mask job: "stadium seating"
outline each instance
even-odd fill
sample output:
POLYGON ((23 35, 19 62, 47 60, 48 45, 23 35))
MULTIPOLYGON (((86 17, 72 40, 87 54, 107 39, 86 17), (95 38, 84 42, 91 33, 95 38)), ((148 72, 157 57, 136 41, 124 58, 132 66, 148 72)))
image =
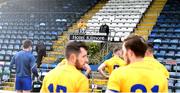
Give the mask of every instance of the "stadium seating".
MULTIPOLYGON (((69 1, 61 0, 5 0, 5 4, 2 4, 0 8, 0 60, 8 64, 6 65, 0 66, 4 70, 0 71, 0 75, 1 79, 5 79, 4 80, 9 82, 9 78, 15 78, 13 77, 15 76, 11 76, 10 73, 8 66, 11 59, 14 54, 21 50, 22 41, 26 39, 31 39, 33 42, 33 49, 32 53, 36 56, 37 56, 37 54, 35 50, 36 45, 38 41, 42 41, 44 42, 46 46, 46 50, 49 51, 53 49, 53 42, 58 39, 58 36, 62 34, 65 31, 74 23, 79 20, 81 16, 85 13, 99 1, 100 0, 86 0, 86 2, 83 1, 85 0, 67 0, 69 1)), ((13 75, 15 74, 14 72, 13 75)), ((11 80, 14 81, 13 79, 11 80)), ((7 84, 2 84, 5 85, 7 84)))
POLYGON ((121 41, 121 38, 123 38, 127 36, 132 32, 139 22, 142 17, 143 13, 145 13, 146 10, 149 6, 152 0, 135 0, 131 1, 121 0, 109 0, 104 7, 91 18, 91 20, 88 20, 88 28, 86 32, 89 33, 98 33, 99 31, 99 29, 102 24, 106 24, 109 26, 110 30, 110 36, 113 37, 109 39, 112 41, 121 41))
POLYGON ((0 49, 5 51, 5 53, 1 54, 0 60, 5 61, 3 60, 9 61, 13 55, 12 51, 17 50, 17 51, 21 49, 21 45, 23 40, 26 39, 30 39, 34 42, 33 48, 33 52, 35 52, 35 46, 39 40, 45 42, 46 47, 47 51, 51 50, 52 48, 53 42, 51 41, 56 40, 57 40, 59 34, 60 36, 64 30, 65 32, 69 26, 70 26, 75 22, 89 9, 99 1, 97 0, 88 0, 85 2, 82 1, 84 0, 75 0, 77 1, 72 0, 68 1, 58 0, 50 0, 52 1, 46 0, 9 0, 11 1, 6 1, 6 4, 2 5, 0 9, 0 38, 0 42, 1 46, 0 49), (83 2, 83 3, 79 3, 79 2, 83 2))
POLYGON ((154 49, 158 52, 154 55, 158 57, 163 57, 164 59, 173 58, 171 59, 175 60, 179 58, 179 26, 179 22, 180 24, 179 17, 180 19, 178 10, 179 12, 180 10, 178 9, 180 9, 178 5, 180 2, 177 0, 169 0, 166 4, 163 10, 158 18, 157 22, 152 31, 150 35, 149 36, 149 42, 152 42, 154 45, 154 49))
POLYGON ((179 43, 180 21, 179 22, 180 17, 179 14, 180 8, 179 4, 180 4, 179 0, 168 0, 162 11, 159 16, 155 25, 154 26, 152 31, 148 38, 148 41, 153 43, 155 52, 154 54, 161 63, 163 63, 170 73, 169 88, 169 92, 179 92, 180 90, 180 84, 178 80, 176 80, 180 77, 179 73, 180 69, 179 60, 180 56, 179 43))

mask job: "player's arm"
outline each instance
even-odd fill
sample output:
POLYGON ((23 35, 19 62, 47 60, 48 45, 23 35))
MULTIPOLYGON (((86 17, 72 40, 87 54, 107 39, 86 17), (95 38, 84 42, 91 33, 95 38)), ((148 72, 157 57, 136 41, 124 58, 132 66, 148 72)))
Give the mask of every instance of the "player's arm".
POLYGON ((106 65, 105 63, 102 63, 98 68, 99 73, 106 78, 109 78, 109 76, 105 74, 103 70, 105 69, 106 65))
POLYGON ((167 79, 169 79, 170 75, 169 77, 169 73, 165 66, 161 64, 161 68, 167 79))
POLYGON ((31 70, 34 75, 34 76, 38 77, 39 76, 38 73, 36 63, 35 64, 36 61, 34 56, 31 56, 30 60, 30 64, 31 70))
POLYGON ((15 64, 15 56, 13 56, 10 63, 10 71, 12 69, 14 64, 15 64))
POLYGON ((86 69, 85 75, 88 76, 88 75, 91 71, 91 69, 89 65, 87 64, 85 64, 84 67, 85 71, 86 69))
POLYGON ((40 92, 41 93, 49 93, 49 91, 46 85, 46 80, 47 76, 45 76, 43 80, 42 86, 40 92))
POLYGON ((119 93, 119 91, 107 89, 105 93, 119 93))
POLYGON ((120 92, 120 80, 121 80, 119 76, 118 78, 117 75, 120 76, 118 74, 120 73, 116 71, 118 70, 117 69, 113 71, 110 76, 108 82, 107 86, 106 93, 115 93, 120 92))
POLYGON ((87 93, 89 90, 89 83, 88 79, 84 76, 83 78, 78 81, 78 85, 79 87, 78 92, 82 93, 80 92, 86 92, 87 93))

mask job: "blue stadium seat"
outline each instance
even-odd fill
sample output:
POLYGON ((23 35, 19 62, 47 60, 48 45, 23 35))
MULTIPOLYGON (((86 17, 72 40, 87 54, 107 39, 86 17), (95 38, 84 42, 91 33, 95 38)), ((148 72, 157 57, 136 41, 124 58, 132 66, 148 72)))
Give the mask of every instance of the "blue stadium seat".
POLYGON ((174 86, 175 80, 173 79, 169 79, 168 82, 168 92, 170 92, 170 93, 174 91, 174 86))
POLYGON ((178 93, 180 92, 180 82, 179 82, 175 84, 175 92, 178 93))
POLYGON ((165 65, 165 66, 169 72, 170 70, 171 72, 172 66, 172 65, 165 65))
POLYGON ((170 45, 168 48, 168 50, 172 50, 175 51, 177 47, 176 43, 175 45, 170 45))
POLYGON ((174 71, 180 71, 180 66, 178 65, 173 67, 174 71))
POLYGON ((174 58, 175 52, 176 51, 170 51, 166 53, 165 56, 167 58, 174 58))
POLYGON ((176 60, 178 58, 180 58, 180 51, 178 51, 179 52, 176 52, 175 56, 176 60))
POLYGON ((158 57, 164 57, 166 53, 166 51, 164 50, 160 50, 160 52, 156 53, 155 56, 158 57))
POLYGON ((176 72, 169 72, 170 74, 170 78, 176 78, 176 72))

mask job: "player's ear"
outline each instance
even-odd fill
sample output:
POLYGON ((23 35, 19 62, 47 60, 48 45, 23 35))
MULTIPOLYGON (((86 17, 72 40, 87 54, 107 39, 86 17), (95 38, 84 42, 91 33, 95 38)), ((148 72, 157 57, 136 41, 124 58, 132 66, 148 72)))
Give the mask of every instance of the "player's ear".
POLYGON ((132 57, 134 53, 131 49, 128 49, 127 52, 130 58, 131 57, 132 57))
POLYGON ((72 53, 70 56, 71 63, 72 61, 74 64, 77 58, 76 54, 72 53))

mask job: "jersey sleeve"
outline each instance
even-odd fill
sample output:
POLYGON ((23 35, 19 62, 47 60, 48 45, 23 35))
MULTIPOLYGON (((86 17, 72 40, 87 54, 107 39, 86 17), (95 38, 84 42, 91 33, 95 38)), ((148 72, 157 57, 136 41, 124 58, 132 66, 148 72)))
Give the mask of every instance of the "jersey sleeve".
POLYGON ((47 89, 46 80, 47 77, 45 76, 43 80, 42 86, 40 92, 41 93, 49 93, 49 90, 47 89))
POLYGON ((118 61, 120 62, 118 62, 120 66, 126 66, 126 62, 120 58, 119 59, 118 61))
POLYGON ((164 67, 165 66, 161 64, 160 67, 160 68, 163 72, 165 74, 166 78, 169 78, 169 74, 168 70, 164 67))
POLYGON ((118 73, 117 74, 117 70, 114 70, 111 74, 109 79, 108 82, 107 89, 110 90, 116 91, 120 91, 120 78, 117 77, 118 73))
POLYGON ((35 65, 36 67, 36 62, 35 64, 36 60, 35 58, 32 54, 30 57, 30 64, 31 70, 35 65))
POLYGON ((82 79, 78 81, 78 87, 79 85, 78 90, 77 92, 88 92, 89 90, 89 84, 88 80, 84 75, 82 79))
POLYGON ((38 73, 36 65, 35 61, 36 63, 36 59, 35 58, 32 54, 30 57, 30 64, 31 70, 36 77, 40 76, 38 74, 38 73))
POLYGON ((104 63, 107 67, 109 64, 109 60, 105 60, 107 61, 104 61, 104 63))
POLYGON ((12 69, 14 64, 15 64, 15 55, 14 55, 11 60, 10 65, 10 69, 12 69))

